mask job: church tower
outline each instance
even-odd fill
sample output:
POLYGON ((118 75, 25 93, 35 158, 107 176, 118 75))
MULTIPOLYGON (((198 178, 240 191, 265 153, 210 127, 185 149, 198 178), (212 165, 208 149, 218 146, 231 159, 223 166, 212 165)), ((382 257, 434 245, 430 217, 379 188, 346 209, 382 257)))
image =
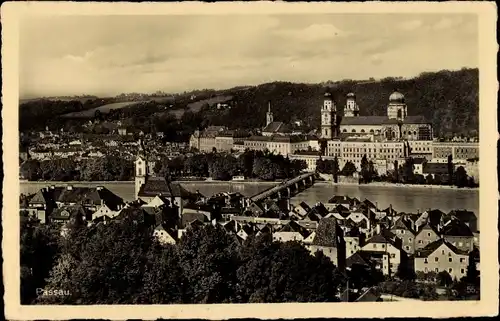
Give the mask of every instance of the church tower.
POLYGON ((140 156, 138 156, 135 162, 135 198, 137 201, 138 197, 139 191, 142 185, 146 183, 147 175, 148 177, 147 168, 148 168, 146 159, 140 156))
POLYGON ((329 139, 333 138, 336 134, 335 126, 337 122, 336 107, 333 101, 330 93, 325 93, 324 102, 321 111, 321 139, 329 139))
POLYGON ((266 114, 266 126, 267 126, 271 123, 273 122, 273 113, 271 111, 271 103, 269 100, 268 105, 268 110, 266 114))
POLYGON ((356 102, 356 98, 354 93, 348 93, 347 96, 346 104, 344 110, 344 117, 355 117, 359 116, 359 107, 356 102))
POLYGON ((407 115, 407 106, 405 102, 405 98, 404 95, 397 91, 395 91, 390 95, 389 99, 389 103, 387 109, 387 115, 389 119, 398 119, 396 120, 403 122, 407 115))
POLYGON ((139 154, 135 162, 135 198, 137 201, 138 197, 139 191, 142 185, 145 184, 148 176, 148 166, 147 159, 145 153, 145 149, 142 141, 139 141, 140 149, 139 154))

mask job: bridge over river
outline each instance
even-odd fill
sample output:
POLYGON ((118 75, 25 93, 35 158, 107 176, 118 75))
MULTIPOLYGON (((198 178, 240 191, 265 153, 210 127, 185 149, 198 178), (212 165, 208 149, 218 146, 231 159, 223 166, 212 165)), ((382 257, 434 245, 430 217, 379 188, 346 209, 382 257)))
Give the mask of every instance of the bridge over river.
POLYGON ((313 186, 316 178, 316 173, 311 172, 302 174, 294 178, 284 181, 278 185, 272 187, 250 197, 250 201, 254 202, 258 202, 267 199, 267 198, 274 199, 290 198, 298 194, 304 190, 308 188, 313 186))

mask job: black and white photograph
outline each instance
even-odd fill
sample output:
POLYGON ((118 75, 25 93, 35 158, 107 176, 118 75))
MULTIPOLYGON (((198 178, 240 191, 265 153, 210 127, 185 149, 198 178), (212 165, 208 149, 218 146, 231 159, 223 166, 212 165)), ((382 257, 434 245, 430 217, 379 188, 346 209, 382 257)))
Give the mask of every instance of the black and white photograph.
POLYGON ((261 308, 279 317, 332 316, 342 316, 342 308, 352 316, 435 315, 463 316, 498 312, 498 270, 497 249, 498 197, 496 172, 496 53, 495 31, 496 7, 487 3, 327 4, 248 3, 234 4, 64 3, 10 3, 2 7, 3 42, 2 57, 3 77, 10 87, 3 87, 4 231, 3 252, 13 254, 4 265, 4 278, 13 303, 12 317, 21 320, 23 310, 28 319, 68 305, 56 318, 117 315, 145 318, 148 306, 165 307, 176 317, 223 318, 233 316, 256 317, 261 308), (445 308, 449 301, 460 301, 464 309, 445 308), (201 315, 200 307, 219 315, 201 315), (116 311, 99 309, 118 304, 116 311))

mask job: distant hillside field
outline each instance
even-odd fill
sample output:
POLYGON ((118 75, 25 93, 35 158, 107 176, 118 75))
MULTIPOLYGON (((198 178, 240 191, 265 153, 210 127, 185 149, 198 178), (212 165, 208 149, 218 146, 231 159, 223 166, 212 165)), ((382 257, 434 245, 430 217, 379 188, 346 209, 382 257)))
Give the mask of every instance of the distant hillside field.
POLYGON ((218 97, 214 97, 197 101, 189 104, 187 106, 189 110, 193 112, 197 112, 201 109, 203 105, 207 104, 211 106, 218 103, 224 103, 230 101, 234 97, 230 96, 216 96, 218 97))
POLYGON ((107 104, 106 105, 87 110, 78 112, 74 112, 63 115, 60 117, 69 118, 90 118, 95 117, 97 111, 102 114, 106 114, 113 110, 121 109, 127 107, 138 104, 143 103, 143 101, 133 101, 131 102, 122 102, 107 104))

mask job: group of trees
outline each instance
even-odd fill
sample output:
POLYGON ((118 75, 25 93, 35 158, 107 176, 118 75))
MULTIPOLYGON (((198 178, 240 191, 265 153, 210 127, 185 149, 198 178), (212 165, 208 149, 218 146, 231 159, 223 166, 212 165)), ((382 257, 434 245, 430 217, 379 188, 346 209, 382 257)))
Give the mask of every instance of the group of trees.
POLYGON ((460 166, 455 169, 452 160, 451 155, 448 159, 447 167, 448 169, 446 174, 434 174, 425 176, 421 174, 415 174, 414 169, 415 171, 414 159, 409 157, 401 166, 398 161, 394 161, 394 170, 390 171, 387 175, 380 176, 380 180, 393 183, 439 185, 453 185, 459 187, 476 187, 478 186, 474 179, 468 175, 464 167, 460 166))
POLYGON ((334 182, 338 182, 338 175, 345 176, 353 176, 353 174, 357 172, 356 166, 350 161, 346 162, 341 170, 339 164, 337 157, 335 156, 333 160, 319 158, 316 163, 316 170, 320 173, 328 174, 333 175, 334 182))
POLYGON ((132 161, 115 156, 105 156, 105 157, 85 159, 79 161, 69 158, 62 158, 51 160, 40 161, 31 159, 21 164, 20 171, 22 176, 31 181, 43 180, 54 181, 76 181, 80 180, 87 181, 121 181, 132 180, 134 177, 134 165, 132 161))
POLYGON ((181 240, 175 245, 162 246, 153 239, 151 227, 131 218, 106 224, 100 224, 90 227, 75 225, 71 227, 66 237, 59 237, 56 243, 53 238, 32 237, 43 230, 43 226, 31 227, 35 232, 23 227, 21 233, 22 269, 22 299, 25 304, 156 304, 183 303, 242 303, 289 302, 320 302, 337 301, 341 279, 334 264, 321 253, 313 255, 298 242, 274 243, 270 234, 263 234, 256 237, 252 236, 242 243, 220 226, 194 226, 188 229, 181 240), (61 290, 69 295, 36 297, 35 288, 56 289, 61 290))
POLYGON ((248 150, 237 158, 229 153, 220 153, 214 152, 203 154, 195 154, 191 156, 181 156, 171 159, 165 158, 156 164, 154 169, 157 174, 161 176, 170 175, 173 177, 190 176, 203 177, 210 177, 215 180, 229 180, 236 175, 243 175, 247 178, 254 178, 264 180, 273 180, 290 178, 296 176, 303 170, 307 168, 306 161, 294 160, 267 152, 248 150))

